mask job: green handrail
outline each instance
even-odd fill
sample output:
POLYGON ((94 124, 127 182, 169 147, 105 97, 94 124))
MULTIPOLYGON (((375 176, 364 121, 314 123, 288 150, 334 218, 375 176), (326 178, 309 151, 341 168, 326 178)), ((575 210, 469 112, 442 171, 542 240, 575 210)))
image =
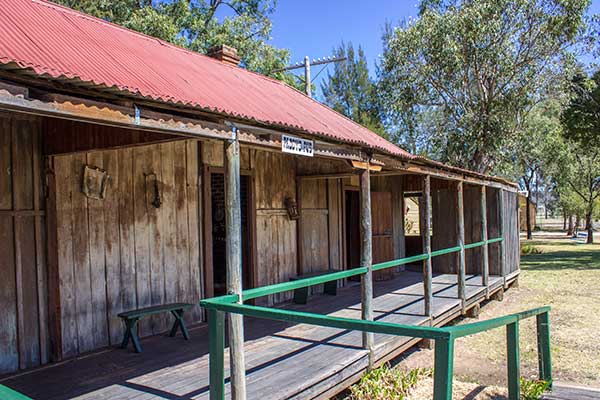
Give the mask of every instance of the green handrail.
MULTIPOLYGON (((334 272, 313 277, 305 278, 289 282, 274 284, 245 290, 241 293, 243 302, 264 296, 316 285, 336 280, 347 278, 364 274, 368 271, 366 267, 358 267, 352 269, 334 272)), ((433 251, 429 254, 422 254, 389 261, 375 264, 371 267, 373 271, 377 271, 407 264, 418 261, 422 261, 430 258, 461 251, 461 246, 455 246, 449 248, 433 251)), ((211 299, 210 301, 229 304, 234 303, 238 303, 239 299, 237 295, 226 295, 217 297, 211 299)), ((469 249, 500 241, 504 238, 497 238, 465 245, 464 248, 469 249)))
POLYGON ((319 326, 409 337, 435 339, 434 380, 434 400, 451 400, 455 340, 461 337, 476 334, 481 332, 506 326, 509 400, 518 400, 520 396, 519 337, 519 321, 536 316, 537 323, 539 378, 552 383, 549 317, 550 307, 541 307, 510 315, 463 325, 448 327, 434 327, 398 324, 385 322, 336 317, 318 314, 240 304, 234 304, 208 299, 199 303, 208 310, 209 320, 209 332, 210 400, 224 400, 224 353, 225 347, 224 314, 228 312, 259 318, 309 324, 319 326))
MULTIPOLYGON (((542 307, 485 321, 450 327, 433 327, 397 324, 377 321, 336 317, 312 313, 248 305, 243 302, 260 297, 315 285, 364 274, 369 271, 365 266, 347 270, 245 290, 241 294, 241 303, 238 295, 226 295, 200 301, 200 305, 208 310, 209 321, 210 365, 210 400, 220 400, 224 398, 224 313, 234 313, 259 318, 277 320, 343 329, 435 340, 434 400, 450 400, 452 392, 454 341, 458 338, 505 326, 507 327, 507 352, 509 387, 509 400, 519 400, 519 381, 518 324, 520 320, 535 316, 537 320, 539 365, 540 379, 551 382, 551 367, 549 321, 549 307, 542 307)), ((421 254, 372 265, 373 271, 385 269, 485 245, 499 242, 504 239, 500 237, 484 241, 433 251, 428 254, 421 254)))
POLYGON ((3 385, 0 385, 0 399, 5 400, 32 400, 31 398, 18 392, 3 385))

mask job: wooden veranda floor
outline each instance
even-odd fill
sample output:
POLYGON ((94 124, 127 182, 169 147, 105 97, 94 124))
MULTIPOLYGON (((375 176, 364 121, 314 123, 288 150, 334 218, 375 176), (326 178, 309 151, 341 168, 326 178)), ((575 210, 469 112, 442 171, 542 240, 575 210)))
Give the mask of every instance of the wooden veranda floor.
MULTIPOLYGON (((208 399, 208 327, 204 325, 191 329, 192 340, 184 341, 181 337, 171 338, 158 336, 142 340, 143 354, 134 354, 131 350, 111 349, 57 365, 47 367, 0 382, 37 400, 52 399, 208 399)), ((306 325, 294 325, 281 322, 247 318, 245 322, 248 399, 300 399, 327 398, 352 382, 367 367, 367 354, 361 347, 361 333, 306 325)), ((420 273, 402 272, 393 280, 375 283, 374 311, 377 320, 406 324, 429 324, 428 319, 423 316, 423 288, 420 273)), ((311 297, 307 305, 285 304, 285 308, 356 318, 360 318, 360 284, 351 283, 335 296, 320 295, 311 297)), ((442 325, 460 314, 455 275, 438 275, 433 279, 434 299, 434 325, 442 325)), ((412 345, 415 341, 408 338, 375 335, 377 360, 390 359, 412 345)), ((479 276, 467 276, 467 295, 469 304, 481 301, 486 295, 479 276)), ((490 276, 490 288, 492 292, 502 287, 502 278, 490 276)))

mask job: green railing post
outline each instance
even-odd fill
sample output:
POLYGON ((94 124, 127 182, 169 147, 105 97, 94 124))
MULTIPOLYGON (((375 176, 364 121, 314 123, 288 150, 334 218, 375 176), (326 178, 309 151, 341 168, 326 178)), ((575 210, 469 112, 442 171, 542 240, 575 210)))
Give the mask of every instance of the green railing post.
POLYGON ((509 400, 520 400, 520 368, 519 345, 519 324, 517 320, 513 323, 506 325, 507 349, 508 388, 509 400))
POLYGON ((224 350, 225 346, 224 323, 224 313, 212 308, 208 310, 209 334, 209 376, 210 400, 224 400, 224 350))
POLYGON ((450 338, 435 339, 434 380, 434 389, 433 400, 452 400, 452 394, 453 369, 454 353, 454 338, 450 336, 450 338))
POLYGON ((550 346, 550 336, 549 313, 545 312, 536 316, 537 328, 538 353, 539 369, 539 379, 552 383, 551 351, 550 346))

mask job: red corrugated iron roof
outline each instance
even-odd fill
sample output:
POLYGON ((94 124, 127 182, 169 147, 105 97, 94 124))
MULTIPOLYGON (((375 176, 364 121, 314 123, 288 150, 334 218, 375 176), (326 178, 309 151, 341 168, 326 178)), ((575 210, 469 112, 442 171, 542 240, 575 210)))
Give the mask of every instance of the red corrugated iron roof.
POLYGON ((281 82, 243 69, 225 64, 206 56, 186 50, 163 41, 131 31, 99 19, 41 0, 2 0, 0 11, 0 64, 14 64, 50 78, 69 78, 117 89, 163 102, 177 103, 239 118, 257 121, 265 124, 295 128, 310 134, 323 136, 340 141, 372 147, 404 158, 413 159, 412 155, 358 124, 281 82))

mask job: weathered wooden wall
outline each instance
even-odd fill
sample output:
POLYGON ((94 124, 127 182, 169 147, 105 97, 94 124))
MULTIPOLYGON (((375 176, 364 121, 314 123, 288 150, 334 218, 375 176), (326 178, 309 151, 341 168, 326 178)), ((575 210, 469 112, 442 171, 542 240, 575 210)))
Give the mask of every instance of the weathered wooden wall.
POLYGON ((504 191, 504 208, 503 212, 504 214, 503 223, 504 221, 505 243, 506 257, 507 269, 506 267, 507 274, 516 271, 520 268, 520 253, 519 230, 519 202, 517 193, 504 191))
MULTIPOLYGON (((270 152, 260 151, 252 151, 251 160, 255 178, 256 226, 257 258, 257 287, 286 281, 297 274, 297 231, 296 222, 289 219, 284 203, 286 197, 296 198, 295 160, 293 156, 270 152)), ((268 305, 291 299, 291 293, 287 292, 270 296, 265 300, 268 305)))
MULTIPOLYGON (((122 339, 123 327, 117 315, 121 311, 171 302, 197 302, 201 295, 202 282, 199 225, 199 202, 198 143, 194 141, 179 141, 160 144, 52 157, 54 189, 56 198, 56 232, 59 303, 63 356, 69 357, 118 342, 122 339), (106 198, 102 200, 88 198, 81 192, 83 168, 85 164, 106 170, 110 177, 106 198), (154 198, 154 186, 149 174, 156 174, 163 204, 157 209, 151 204, 154 198)), ((141 321, 139 330, 142 336, 159 333, 169 328, 170 316, 162 315, 141 321)), ((201 311, 197 308, 187 316, 190 320, 199 321, 201 311)))
POLYGON ((8 113, 0 113, 0 306, 0 374, 36 366, 46 363, 49 357, 49 342, 47 312, 47 298, 45 248, 45 210, 44 193, 41 176, 43 168, 41 156, 41 120, 23 115, 8 113))
MULTIPOLYGON (((498 206, 499 204, 499 190, 488 187, 486 191, 487 220, 488 228, 488 239, 494 239, 500 236, 500 211, 498 206)), ((501 243, 497 242, 489 245, 489 275, 501 275, 502 270, 501 267, 501 255, 500 251, 501 247, 501 243)))
MULTIPOLYGON (((432 213, 432 251, 458 246, 458 230, 457 205, 457 187, 455 182, 436 179, 431 179, 432 213)), ((444 255, 438 256, 432 259, 432 268, 435 273, 457 273, 458 269, 458 253, 452 253, 444 255)))
MULTIPOLYGON (((482 234, 481 225, 482 221, 481 214, 481 187, 479 186, 465 184, 463 197, 464 201, 465 244, 480 242, 482 239, 482 234)), ((466 274, 481 274, 483 262, 482 255, 482 247, 478 247, 465 250, 466 274)))

